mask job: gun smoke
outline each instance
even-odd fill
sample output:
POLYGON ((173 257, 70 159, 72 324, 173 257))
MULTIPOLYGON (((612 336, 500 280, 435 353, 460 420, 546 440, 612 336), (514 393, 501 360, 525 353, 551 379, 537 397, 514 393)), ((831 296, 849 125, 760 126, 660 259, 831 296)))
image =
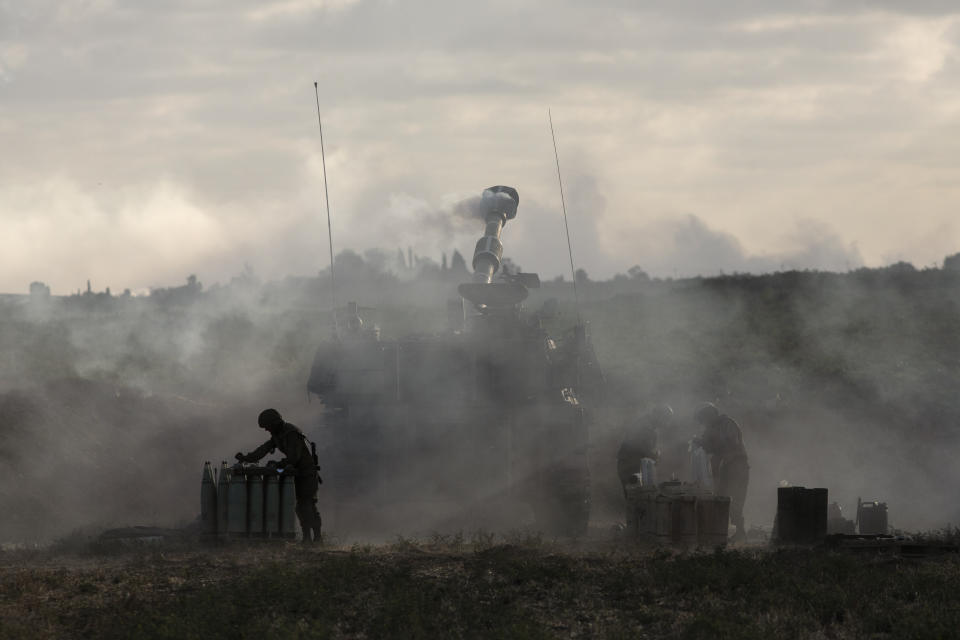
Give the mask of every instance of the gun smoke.
MULTIPOLYGON (((849 511, 858 497, 887 501, 893 526, 913 531, 959 521, 953 490, 960 478, 953 459, 959 445, 954 427, 960 415, 953 388, 960 349, 955 330, 960 280, 952 262, 941 269, 916 270, 905 264, 844 274, 788 271, 769 275, 659 280, 638 271, 605 282, 581 281, 582 310, 606 376, 605 401, 595 410, 591 450, 594 522, 617 521, 622 507, 617 480, 610 470, 624 423, 649 406, 667 402, 677 409, 683 438, 696 434, 689 412, 699 401, 712 400, 742 423, 751 466, 746 522, 770 526, 779 482, 825 487, 849 511)), ((203 460, 218 461, 261 441, 254 419, 261 408, 274 405, 324 447, 324 407, 307 401, 304 389, 315 347, 330 337, 332 329, 325 278, 295 278, 263 284, 248 274, 225 286, 204 290, 197 281, 144 298, 89 294, 64 298, 7 299, 2 304, 4 361, 0 367, 0 511, 0 541, 45 541, 80 527, 187 523, 197 515, 197 483, 203 460)), ((407 281, 353 253, 344 253, 337 299, 356 299, 367 322, 380 324, 385 338, 432 334, 445 328, 444 303, 468 273, 434 266, 407 281)), ((575 319, 569 283, 548 282, 526 302, 530 314, 550 298, 559 299, 559 317, 547 320, 559 331, 575 319)), ((429 465, 409 459, 410 483, 397 482, 397 491, 416 492, 429 485, 429 465)), ((441 526, 427 514, 415 514, 420 527, 441 526)), ((321 489, 321 511, 331 508, 326 487, 321 489)), ((470 216, 469 200, 457 209, 470 216)))

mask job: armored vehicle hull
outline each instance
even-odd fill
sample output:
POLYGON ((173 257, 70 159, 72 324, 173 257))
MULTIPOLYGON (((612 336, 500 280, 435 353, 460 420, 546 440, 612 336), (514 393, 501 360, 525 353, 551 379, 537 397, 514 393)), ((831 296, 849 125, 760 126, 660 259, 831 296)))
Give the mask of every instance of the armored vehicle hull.
POLYGON ((327 521, 336 530, 386 533, 474 528, 493 529, 517 527, 531 521, 550 534, 583 535, 589 519, 588 414, 576 389, 585 370, 597 370, 583 326, 577 327, 565 341, 554 340, 541 328, 538 316, 523 318, 519 304, 526 296, 526 286, 539 284, 534 274, 505 274, 500 283, 492 281, 500 262, 499 229, 516 214, 517 193, 508 187, 494 187, 484 192, 484 201, 494 192, 485 220, 485 233, 474 256, 475 282, 460 286, 460 292, 474 306, 470 317, 461 316, 445 334, 388 341, 379 339, 379 332, 365 330, 354 305, 348 310, 348 330, 317 349, 307 389, 324 401, 321 442, 327 521), (511 197, 504 213, 503 189, 511 197))

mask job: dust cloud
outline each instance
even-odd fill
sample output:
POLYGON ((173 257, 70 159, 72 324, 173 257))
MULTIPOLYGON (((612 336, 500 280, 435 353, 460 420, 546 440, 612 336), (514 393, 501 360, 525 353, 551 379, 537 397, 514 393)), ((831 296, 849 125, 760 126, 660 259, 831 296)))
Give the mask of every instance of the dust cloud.
MULTIPOLYGON (((956 523, 960 510, 953 495, 960 478, 954 459, 960 447, 956 429, 960 408, 952 390, 957 373, 958 341, 953 331, 958 313, 960 274, 953 268, 919 270, 902 263, 879 269, 858 269, 848 273, 796 272, 671 280, 624 279, 595 284, 588 292, 585 316, 592 318, 592 332, 598 353, 608 366, 609 407, 669 403, 676 409, 682 439, 696 434, 692 413, 699 402, 712 401, 741 424, 750 461, 751 476, 745 512, 748 523, 770 527, 775 509, 778 483, 826 487, 852 520, 858 498, 888 502, 892 525, 908 532, 956 523)), ((610 431, 603 458, 612 455, 615 429, 610 431)))
MULTIPOLYGON (((588 407, 592 420, 589 451, 594 526, 604 526, 622 518, 622 501, 612 464, 625 422, 655 404, 670 403, 677 411, 676 441, 697 435, 691 415, 696 404, 710 399, 742 424, 752 474, 746 506, 747 525, 771 525, 778 483, 827 487, 850 515, 858 497, 888 502, 893 526, 911 531, 960 522, 956 500, 959 403, 954 392, 960 349, 955 327, 960 307, 960 273, 950 259, 943 268, 917 270, 908 264, 838 273, 814 271, 676 279, 651 278, 640 268, 606 281, 580 280, 580 310, 575 309, 569 281, 549 280, 525 302, 525 321, 551 298, 558 300, 558 313, 542 320, 552 333, 563 336, 580 315, 586 321, 605 377, 601 391, 588 407)), ((248 451, 266 439, 254 420, 262 408, 272 405, 328 452, 336 448, 328 408, 305 392, 315 349, 334 335, 328 273, 263 283, 249 270, 226 284, 205 288, 197 279, 141 297, 95 292, 51 298, 40 285, 31 295, 0 298, 0 342, 5 354, 0 369, 0 542, 45 541, 75 530, 139 524, 184 527, 197 517, 200 471, 204 461, 231 460, 235 451, 248 451)), ((446 302, 469 276, 463 257, 452 252, 439 261, 396 250, 340 253, 336 262, 338 307, 355 300, 368 326, 378 325, 385 341, 401 338, 429 340, 447 327, 446 302)), ((421 531, 444 527, 450 504, 463 496, 435 481, 436 464, 462 465, 463 441, 451 445, 441 417, 418 427, 433 444, 424 460, 399 460, 393 487, 398 495, 422 494, 420 510, 396 515, 421 531)), ((344 460, 320 459, 327 476, 320 495, 321 512, 335 514, 338 478, 346 477, 344 460)), ((478 493, 491 496, 511 489, 499 479, 465 479, 483 484, 478 493)), ((455 396, 462 390, 441 388, 439 395, 455 396)))

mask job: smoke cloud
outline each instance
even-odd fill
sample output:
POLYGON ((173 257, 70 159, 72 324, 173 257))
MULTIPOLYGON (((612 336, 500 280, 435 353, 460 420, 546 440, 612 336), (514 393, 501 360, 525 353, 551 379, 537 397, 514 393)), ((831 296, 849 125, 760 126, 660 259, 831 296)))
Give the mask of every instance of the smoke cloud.
MULTIPOLYGON (((575 311, 569 282, 547 282, 528 299, 525 322, 551 297, 559 301, 558 313, 540 317, 554 336, 565 337, 578 315, 589 321, 592 343, 605 373, 601 397, 593 411, 590 455, 595 526, 622 519, 622 497, 611 464, 626 426, 650 407, 667 402, 678 412, 675 432, 662 434, 664 443, 680 443, 698 433, 691 412, 701 401, 712 400, 741 423, 752 469, 746 512, 750 524, 769 527, 775 510, 776 486, 782 481, 805 486, 826 486, 850 515, 858 497, 888 502, 893 525, 909 531, 941 526, 960 518, 950 490, 960 479, 951 458, 960 445, 952 428, 960 414, 952 385, 960 347, 954 329, 959 287, 954 268, 918 270, 902 263, 885 269, 855 269, 847 273, 784 271, 763 276, 742 274, 711 278, 659 279, 638 271, 607 281, 592 279, 579 283, 581 310, 575 311)), ((6 298, 0 301, 1 345, 8 355, 0 366, 0 510, 0 541, 25 541, 57 537, 76 527, 188 524, 197 514, 196 495, 202 461, 230 459, 235 451, 249 451, 264 438, 254 421, 261 409, 272 405, 319 443, 327 476, 320 505, 336 528, 337 494, 357 484, 349 457, 337 454, 341 437, 322 404, 305 400, 304 388, 316 347, 331 340, 330 294, 325 276, 263 282, 249 269, 226 284, 206 287, 196 280, 140 298, 91 293, 69 298, 6 298)), ((386 252, 339 255, 338 301, 357 300, 367 328, 379 325, 384 340, 408 339, 426 351, 420 367, 411 366, 408 379, 448 400, 464 394, 441 337, 447 326, 446 302, 468 274, 423 263, 414 277, 401 277, 386 252)), ((450 517, 458 495, 454 487, 436 483, 437 469, 465 464, 453 451, 464 451, 455 419, 441 411, 430 420, 413 420, 431 446, 386 485, 397 490, 390 534, 463 525, 450 517)), ((679 237, 723 250, 731 261, 744 259, 735 240, 687 220, 679 237)), ((470 476, 471 491, 494 497, 510 489, 500 475, 481 482, 470 476)), ((522 510, 503 526, 530 523, 530 514, 522 510)), ((390 448, 380 433, 370 446, 390 448)), ((526 385, 520 377, 506 389, 526 385)))
POLYGON ((733 234, 713 229, 699 217, 690 215, 683 218, 663 220, 653 224, 640 233, 641 243, 638 254, 643 260, 637 263, 650 273, 660 276, 707 276, 725 273, 767 273, 776 271, 797 270, 847 271, 863 266, 863 261, 856 245, 844 243, 826 224, 810 220, 799 220, 791 232, 783 236, 781 242, 790 248, 759 254, 750 254, 733 234))

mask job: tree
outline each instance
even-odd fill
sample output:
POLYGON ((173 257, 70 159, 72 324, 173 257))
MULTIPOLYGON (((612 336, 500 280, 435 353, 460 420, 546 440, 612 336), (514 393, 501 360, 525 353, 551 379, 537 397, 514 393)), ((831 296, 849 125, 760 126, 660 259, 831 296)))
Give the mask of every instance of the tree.
POLYGON ((639 265, 635 265, 627 271, 630 278, 636 280, 645 282, 650 280, 649 276, 639 265))
POLYGON ((466 273, 468 272, 466 263, 462 255, 458 250, 454 250, 450 262, 450 271, 456 273, 466 273))
POLYGON ((348 249, 340 252, 336 255, 335 263, 335 267, 338 273, 348 278, 357 276, 364 271, 365 264, 363 258, 354 251, 348 249))
POLYGON ((39 281, 35 281, 30 284, 29 290, 31 298, 38 299, 50 298, 50 287, 39 281))

